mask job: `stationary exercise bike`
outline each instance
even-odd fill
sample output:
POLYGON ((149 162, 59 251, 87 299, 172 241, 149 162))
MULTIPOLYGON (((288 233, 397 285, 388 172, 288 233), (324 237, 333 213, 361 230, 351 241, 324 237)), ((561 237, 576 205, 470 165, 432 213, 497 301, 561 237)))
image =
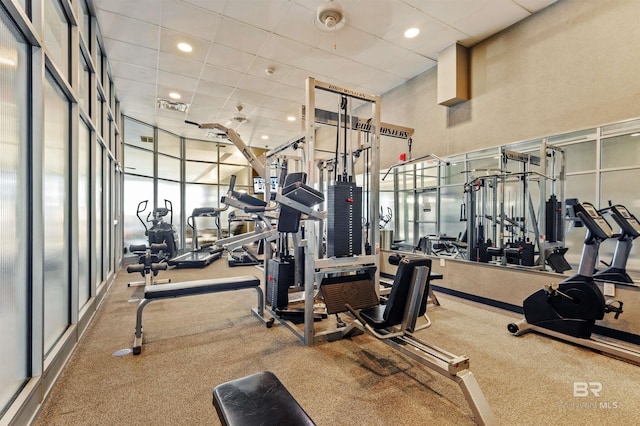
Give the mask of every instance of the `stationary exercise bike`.
POLYGON ((512 334, 519 336, 529 331, 534 331, 634 361, 640 363, 640 353, 609 342, 599 341, 591 337, 595 321, 603 319, 606 313, 614 313, 616 320, 622 312, 622 302, 612 300, 607 302, 593 278, 600 242, 614 236, 611 226, 591 203, 575 204, 575 214, 588 229, 585 240, 578 273, 557 284, 548 285, 530 296, 523 303, 525 319, 508 325, 508 329, 512 334))

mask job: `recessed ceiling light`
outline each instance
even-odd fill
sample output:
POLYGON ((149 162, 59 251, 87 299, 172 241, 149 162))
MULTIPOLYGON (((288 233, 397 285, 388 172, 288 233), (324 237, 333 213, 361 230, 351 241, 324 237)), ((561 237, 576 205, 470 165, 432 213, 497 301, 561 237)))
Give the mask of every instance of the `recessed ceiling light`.
POLYGON ((262 135, 261 138, 263 140, 268 140, 269 138, 269 136, 267 135, 262 135))
POLYGON ((296 117, 294 116, 289 116, 288 115, 287 120, 292 122, 296 120, 296 117))
POLYGON ((191 52, 193 49, 191 45, 187 43, 183 42, 180 43, 179 42, 177 46, 181 51, 186 52, 191 52))
POLYGON ((417 36, 420 32, 421 31, 417 28, 410 28, 405 31, 404 36, 407 38, 413 38, 417 36))
POLYGON ((168 95, 173 99, 180 99, 181 97, 180 93, 172 92, 168 95))

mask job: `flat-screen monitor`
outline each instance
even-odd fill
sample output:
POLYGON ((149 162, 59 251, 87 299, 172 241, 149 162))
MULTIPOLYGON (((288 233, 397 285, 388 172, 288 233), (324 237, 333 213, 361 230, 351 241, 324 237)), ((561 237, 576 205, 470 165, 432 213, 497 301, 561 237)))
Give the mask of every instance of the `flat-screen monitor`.
MULTIPOLYGON (((260 177, 253 177, 253 184, 254 194, 265 194, 265 182, 264 178, 260 177)), ((271 187, 270 191, 273 195, 277 191, 278 179, 277 177, 270 177, 271 187)))

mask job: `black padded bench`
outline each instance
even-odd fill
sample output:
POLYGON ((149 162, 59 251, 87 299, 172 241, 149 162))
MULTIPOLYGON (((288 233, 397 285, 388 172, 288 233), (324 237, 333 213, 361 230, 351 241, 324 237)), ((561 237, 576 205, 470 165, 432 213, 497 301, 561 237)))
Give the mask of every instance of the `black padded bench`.
POLYGON ((217 386, 213 389, 213 403, 223 426, 280 426, 284 425, 291 426, 316 425, 276 376, 271 372, 265 371, 227 382, 217 386))
POLYGON ((143 339, 142 332, 142 315, 144 307, 152 301, 156 300, 213 293, 223 292, 247 289, 256 289, 258 296, 258 307, 251 310, 269 328, 274 324, 274 318, 264 318, 264 298, 259 279, 254 276, 242 276, 238 277, 223 278, 191 281, 150 286, 145 286, 144 297, 140 302, 137 309, 136 326, 133 347, 133 354, 137 355, 141 353, 143 339))

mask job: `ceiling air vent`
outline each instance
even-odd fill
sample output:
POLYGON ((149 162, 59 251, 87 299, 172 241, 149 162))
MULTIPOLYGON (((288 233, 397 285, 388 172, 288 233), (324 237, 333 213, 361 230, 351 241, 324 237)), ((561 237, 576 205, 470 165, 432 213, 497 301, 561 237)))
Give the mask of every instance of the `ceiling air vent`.
POLYGON ((186 113, 189 107, 189 104, 169 100, 160 98, 158 98, 157 102, 157 106, 159 109, 163 109, 186 113))

